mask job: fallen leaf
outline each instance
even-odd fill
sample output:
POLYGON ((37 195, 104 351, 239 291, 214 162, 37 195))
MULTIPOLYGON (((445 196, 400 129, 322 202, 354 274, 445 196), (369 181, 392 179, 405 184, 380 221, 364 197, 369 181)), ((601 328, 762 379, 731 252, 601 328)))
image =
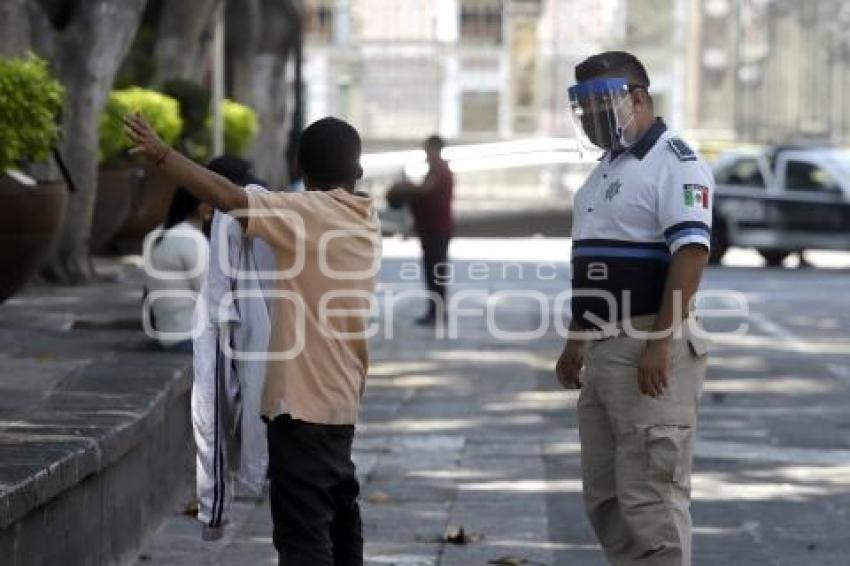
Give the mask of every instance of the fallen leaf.
POLYGON ((444 543, 461 545, 473 543, 481 541, 484 537, 481 533, 470 533, 466 532, 463 526, 449 526, 443 535, 432 536, 418 535, 414 538, 417 542, 432 543, 444 543))
POLYGON ((191 500, 193 501, 188 502, 184 508, 183 514, 187 516, 193 517, 197 517, 199 510, 199 501, 196 499, 191 500))
POLYGON ((450 525, 447 529, 443 537, 443 542, 460 545, 468 544, 480 541, 484 537, 479 533, 467 533, 462 525, 460 526, 456 526, 450 525))
POLYGON ((382 491, 376 491, 367 498, 367 501, 374 504, 384 504, 392 501, 392 498, 386 493, 382 491))

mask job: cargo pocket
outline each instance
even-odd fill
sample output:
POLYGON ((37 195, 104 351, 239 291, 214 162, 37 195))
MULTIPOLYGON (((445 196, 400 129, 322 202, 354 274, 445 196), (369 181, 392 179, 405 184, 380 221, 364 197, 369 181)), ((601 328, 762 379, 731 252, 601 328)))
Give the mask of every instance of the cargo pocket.
POLYGON ((660 491, 659 495, 665 497, 671 488, 677 486, 688 490, 690 484, 691 450, 693 427, 678 425, 651 425, 644 429, 648 476, 650 482, 654 488, 660 491))

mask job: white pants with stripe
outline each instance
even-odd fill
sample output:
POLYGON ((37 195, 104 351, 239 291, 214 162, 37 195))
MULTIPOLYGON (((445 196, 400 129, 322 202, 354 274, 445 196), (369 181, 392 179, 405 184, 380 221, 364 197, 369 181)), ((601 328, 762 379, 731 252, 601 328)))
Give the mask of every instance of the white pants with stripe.
POLYGON ((199 504, 199 520, 212 527, 221 525, 226 517, 236 491, 251 496, 260 496, 266 480, 267 458, 265 427, 258 413, 263 383, 261 378, 264 365, 250 367, 257 362, 239 362, 225 356, 220 343, 221 333, 228 339, 229 332, 205 331, 195 342, 195 375, 191 400, 194 436, 197 450, 196 485, 199 504))

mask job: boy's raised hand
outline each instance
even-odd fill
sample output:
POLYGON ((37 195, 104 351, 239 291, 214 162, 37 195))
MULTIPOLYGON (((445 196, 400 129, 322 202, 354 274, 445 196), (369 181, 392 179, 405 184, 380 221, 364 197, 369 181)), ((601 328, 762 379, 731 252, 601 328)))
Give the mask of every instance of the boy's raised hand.
POLYGON ((130 153, 141 153, 151 160, 160 163, 166 155, 170 148, 165 142, 161 140, 157 134, 144 118, 139 113, 124 116, 124 127, 125 133, 134 146, 130 149, 130 153))

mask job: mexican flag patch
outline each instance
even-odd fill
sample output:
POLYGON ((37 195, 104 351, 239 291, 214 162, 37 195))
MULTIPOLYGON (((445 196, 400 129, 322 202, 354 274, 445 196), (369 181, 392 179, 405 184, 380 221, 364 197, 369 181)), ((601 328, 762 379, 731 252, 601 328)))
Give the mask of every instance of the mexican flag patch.
POLYGON ((684 184, 684 200, 685 206, 696 208, 708 209, 709 205, 709 189, 705 186, 697 184, 684 184))

